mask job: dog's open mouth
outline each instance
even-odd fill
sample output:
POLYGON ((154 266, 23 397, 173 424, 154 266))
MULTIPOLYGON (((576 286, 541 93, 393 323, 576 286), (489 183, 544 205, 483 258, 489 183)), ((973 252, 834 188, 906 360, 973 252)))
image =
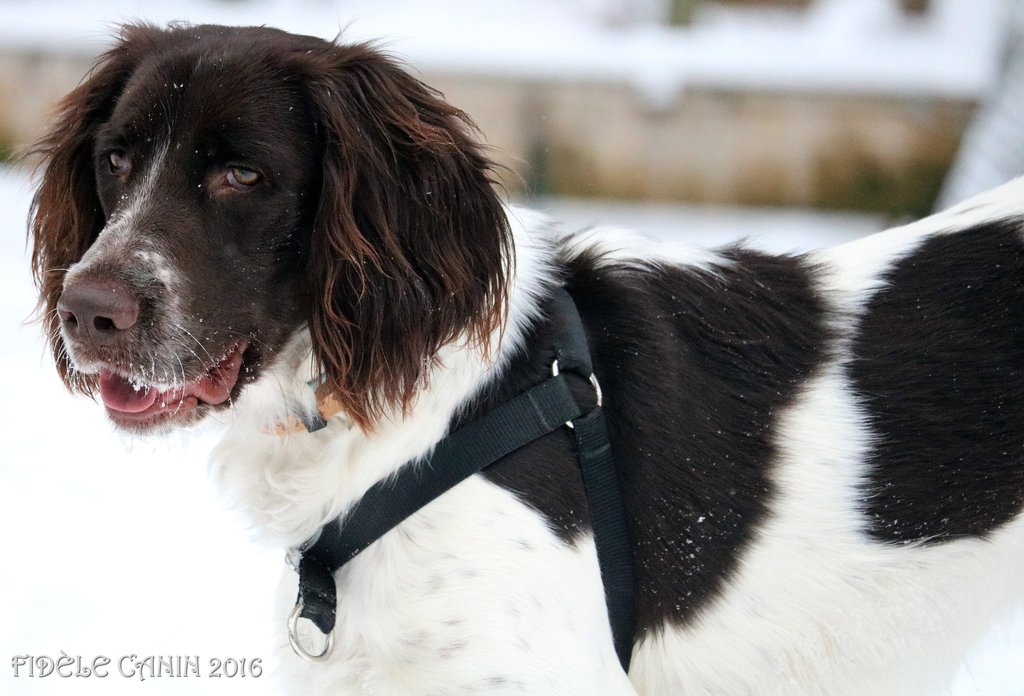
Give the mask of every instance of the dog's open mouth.
POLYGON ((247 345, 243 343, 238 345, 207 371, 182 383, 167 386, 146 384, 117 373, 107 368, 101 369, 98 376, 99 393, 110 417, 120 425, 139 427, 180 420, 192 420, 195 416, 194 412, 200 404, 215 405, 228 401, 237 383, 247 345))

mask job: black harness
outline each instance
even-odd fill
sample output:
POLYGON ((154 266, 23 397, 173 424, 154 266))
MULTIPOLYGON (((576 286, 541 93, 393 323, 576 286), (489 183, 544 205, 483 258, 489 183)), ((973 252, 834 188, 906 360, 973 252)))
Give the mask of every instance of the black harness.
POLYGON ((331 521, 292 555, 292 562, 299 572, 299 596, 289 619, 289 636, 293 649, 302 657, 312 660, 326 659, 332 649, 337 599, 334 572, 408 517, 461 482, 536 439, 567 425, 572 431, 589 507, 615 649, 624 670, 628 672, 634 635, 634 583, 631 544, 619 482, 601 406, 601 392, 593 373, 586 335, 574 301, 564 289, 556 290, 552 321, 556 329, 553 346, 552 376, 442 439, 428 457, 402 467, 396 475, 373 485, 348 513, 331 521), (570 393, 567 375, 591 381, 597 395, 597 406, 584 414, 570 393), (298 618, 310 619, 327 638, 322 652, 314 654, 304 649, 297 635, 298 618))

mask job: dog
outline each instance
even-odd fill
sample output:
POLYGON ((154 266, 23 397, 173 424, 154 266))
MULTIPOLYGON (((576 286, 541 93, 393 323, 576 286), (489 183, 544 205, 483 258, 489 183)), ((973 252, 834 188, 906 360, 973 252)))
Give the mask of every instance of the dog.
MULTIPOLYGON (((442 694, 927 694, 948 684, 959 659, 989 622, 1024 593, 1024 183, 1018 181, 923 221, 832 249, 773 257, 738 245, 711 251, 656 243, 616 229, 566 230, 541 214, 504 203, 492 163, 469 118, 371 44, 343 45, 266 28, 128 25, 83 82, 60 103, 52 128, 35 147, 43 162, 29 226, 41 307, 58 369, 71 391, 99 395, 113 424, 134 434, 159 433, 212 419, 226 426, 212 463, 218 482, 268 543, 294 549, 353 506, 372 486, 418 464, 446 434, 548 376, 551 302, 557 287, 569 291, 585 326, 628 522, 636 587, 629 675, 616 660, 588 503, 568 428, 559 428, 466 480, 402 522, 335 573, 338 619, 330 658, 311 665, 289 653, 282 628, 281 674, 289 693, 442 694), (326 427, 308 433, 294 424, 322 416, 326 427)), ((282 623, 295 596, 295 574, 286 572, 278 608, 282 623)))

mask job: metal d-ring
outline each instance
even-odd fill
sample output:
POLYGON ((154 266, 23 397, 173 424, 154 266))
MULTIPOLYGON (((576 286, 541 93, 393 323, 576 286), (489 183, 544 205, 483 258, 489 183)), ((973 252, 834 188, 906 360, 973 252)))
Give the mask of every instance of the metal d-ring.
POLYGON ((287 626, 288 630, 289 642, 294 652, 301 658, 310 662, 324 662, 329 658, 333 648, 334 642, 334 630, 326 635, 325 643, 320 653, 314 653, 307 651, 300 641, 297 629, 298 623, 303 607, 303 603, 300 599, 295 605, 288 618, 287 626))
MULTIPOLYGON (((595 374, 591 372, 589 380, 594 390, 596 398, 596 406, 601 408, 603 401, 603 396, 601 388, 595 374)), ((556 358, 552 363, 551 370, 552 376, 556 377, 560 374, 558 358, 556 358)), ((564 424, 572 430, 574 426, 571 421, 568 421, 564 424)))

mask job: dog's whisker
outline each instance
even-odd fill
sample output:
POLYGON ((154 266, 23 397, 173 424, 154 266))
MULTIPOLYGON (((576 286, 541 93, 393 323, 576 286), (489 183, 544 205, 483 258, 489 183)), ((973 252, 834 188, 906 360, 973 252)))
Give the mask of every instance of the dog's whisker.
MULTIPOLYGON (((185 374, 185 370, 184 366, 181 361, 179 356, 175 352, 174 356, 178 363, 181 374, 181 387, 183 390, 186 383, 185 374)), ((178 402, 173 414, 175 417, 181 409, 183 403, 184 397, 182 397, 178 402)))
POLYGON ((236 336, 252 344, 256 345, 269 351, 273 351, 274 347, 264 342, 256 335, 252 333, 248 333, 231 330, 227 330, 225 333, 230 336, 236 336))
MULTIPOLYGON (((208 369, 211 369, 220 362, 213 357, 199 339, 190 331, 179 323, 176 327, 194 341, 209 359, 208 369)), ((198 358, 200 357, 193 352, 193 353, 198 358)))

